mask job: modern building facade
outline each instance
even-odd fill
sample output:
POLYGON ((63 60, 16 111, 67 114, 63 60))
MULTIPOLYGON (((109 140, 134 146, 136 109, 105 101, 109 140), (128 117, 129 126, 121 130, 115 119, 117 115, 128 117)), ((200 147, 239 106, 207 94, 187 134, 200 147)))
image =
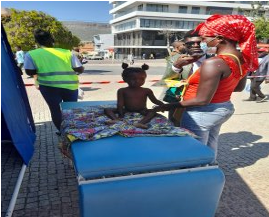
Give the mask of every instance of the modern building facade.
MULTIPOLYGON (((113 19, 110 22, 114 39, 114 46, 115 58, 123 59, 132 53, 136 58, 140 58, 144 53, 147 59, 152 54, 154 54, 155 58, 162 58, 168 55, 167 48, 168 44, 175 40, 179 40, 183 37, 184 33, 194 28, 210 16, 214 14, 243 14, 242 10, 246 11, 252 9, 250 1, 183 1, 155 1, 109 1, 113 6, 109 13, 113 15, 113 19)), ((264 11, 261 11, 261 13, 268 13, 264 11)), ((267 2, 262 3, 267 4, 267 2)))

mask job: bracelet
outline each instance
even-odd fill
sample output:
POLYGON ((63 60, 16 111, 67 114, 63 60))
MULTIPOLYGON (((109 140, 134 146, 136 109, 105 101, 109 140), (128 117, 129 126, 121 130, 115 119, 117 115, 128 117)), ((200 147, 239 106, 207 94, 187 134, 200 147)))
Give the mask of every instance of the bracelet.
POLYGON ((172 70, 178 73, 181 73, 183 71, 183 67, 179 68, 175 67, 176 66, 172 65, 172 70))

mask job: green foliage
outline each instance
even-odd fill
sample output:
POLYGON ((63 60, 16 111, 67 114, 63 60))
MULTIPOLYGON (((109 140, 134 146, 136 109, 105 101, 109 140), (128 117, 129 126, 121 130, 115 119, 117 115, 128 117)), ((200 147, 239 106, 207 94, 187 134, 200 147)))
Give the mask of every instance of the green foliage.
POLYGON ((254 22, 256 33, 256 37, 258 41, 264 40, 262 41, 268 41, 269 39, 269 20, 267 20, 263 17, 260 18, 255 20, 254 22))
POLYGON ((7 34, 10 45, 14 49, 16 45, 20 45, 25 52, 34 48, 36 43, 35 42, 33 34, 36 29, 43 29, 50 32, 53 36, 55 40, 55 47, 59 47, 67 49, 72 49, 72 47, 78 46, 80 42, 80 39, 72 34, 67 28, 62 25, 62 23, 55 18, 42 12, 31 10, 33 11, 19 11, 11 8, 11 14, 9 19, 5 17, 1 17, 2 24, 3 24, 7 34))

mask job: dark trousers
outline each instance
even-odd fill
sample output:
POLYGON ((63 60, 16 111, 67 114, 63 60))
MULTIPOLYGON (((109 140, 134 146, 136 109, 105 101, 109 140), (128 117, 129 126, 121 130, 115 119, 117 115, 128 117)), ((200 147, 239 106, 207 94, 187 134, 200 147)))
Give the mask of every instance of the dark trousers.
POLYGON ((39 88, 42 95, 50 109, 51 115, 52 120, 57 129, 60 130, 60 128, 62 120, 62 116, 60 107, 60 103, 63 102, 76 102, 78 98, 78 90, 72 90, 61 88, 51 87, 40 85, 39 88))
POLYGON ((265 79, 261 80, 260 80, 256 78, 251 78, 251 84, 250 95, 250 99, 256 100, 254 99, 256 99, 256 95, 258 95, 260 98, 264 98, 265 96, 261 91, 260 86, 264 80, 265 79))

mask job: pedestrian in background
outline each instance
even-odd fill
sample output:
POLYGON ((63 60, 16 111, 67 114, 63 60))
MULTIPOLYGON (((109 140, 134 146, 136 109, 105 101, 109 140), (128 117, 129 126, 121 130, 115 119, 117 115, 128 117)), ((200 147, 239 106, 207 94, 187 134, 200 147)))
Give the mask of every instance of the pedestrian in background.
POLYGON ((269 58, 268 49, 264 48, 260 48, 259 50, 258 48, 259 58, 259 68, 254 72, 249 74, 254 77, 250 78, 251 82, 250 87, 250 97, 243 101, 251 101, 262 102, 266 100, 268 98, 267 97, 261 90, 261 86, 260 86, 266 78, 266 76, 269 72, 269 58))
POLYGON ((130 56, 130 65, 133 65, 134 63, 134 57, 133 52, 130 56))
MULTIPOLYGON (((243 90, 245 86, 248 71, 255 71, 258 67, 258 58, 254 24, 249 21, 245 16, 239 15, 213 15, 207 19, 204 23, 199 24, 196 29, 203 38, 208 47, 214 48, 217 56, 211 58, 204 61, 201 67, 192 74, 188 79, 188 85, 184 96, 184 100, 180 102, 167 104, 155 107, 155 111, 169 110, 172 108, 185 108, 182 119, 181 126, 194 132, 202 143, 208 146, 214 151, 216 161, 218 145, 218 139, 221 126, 231 117, 234 112, 234 107, 230 100, 232 92, 238 92, 243 90), (241 52, 236 49, 238 42, 241 52)), ((197 61, 200 56, 185 56, 181 66, 197 61)))
POLYGON ((21 48, 21 46, 16 46, 15 61, 16 59, 17 65, 20 69, 21 70, 21 74, 22 76, 23 72, 22 70, 24 65, 24 53, 21 48))
POLYGON ((145 60, 146 56, 146 54, 144 52, 142 55, 142 59, 145 60))
MULTIPOLYGON (((40 47, 34 50, 29 51, 25 56, 25 69, 27 75, 33 75, 37 76, 37 80, 39 87, 41 93, 49 107, 51 114, 52 120, 58 130, 60 129, 62 118, 60 107, 60 103, 63 102, 77 101, 78 97, 78 88, 79 82, 77 73, 82 73, 84 69, 81 63, 75 55, 70 52, 72 51, 59 48, 53 48, 54 39, 50 33, 43 30, 39 29, 35 31, 34 36, 36 41, 40 47)), ((60 135, 59 131, 55 134, 60 135)))

